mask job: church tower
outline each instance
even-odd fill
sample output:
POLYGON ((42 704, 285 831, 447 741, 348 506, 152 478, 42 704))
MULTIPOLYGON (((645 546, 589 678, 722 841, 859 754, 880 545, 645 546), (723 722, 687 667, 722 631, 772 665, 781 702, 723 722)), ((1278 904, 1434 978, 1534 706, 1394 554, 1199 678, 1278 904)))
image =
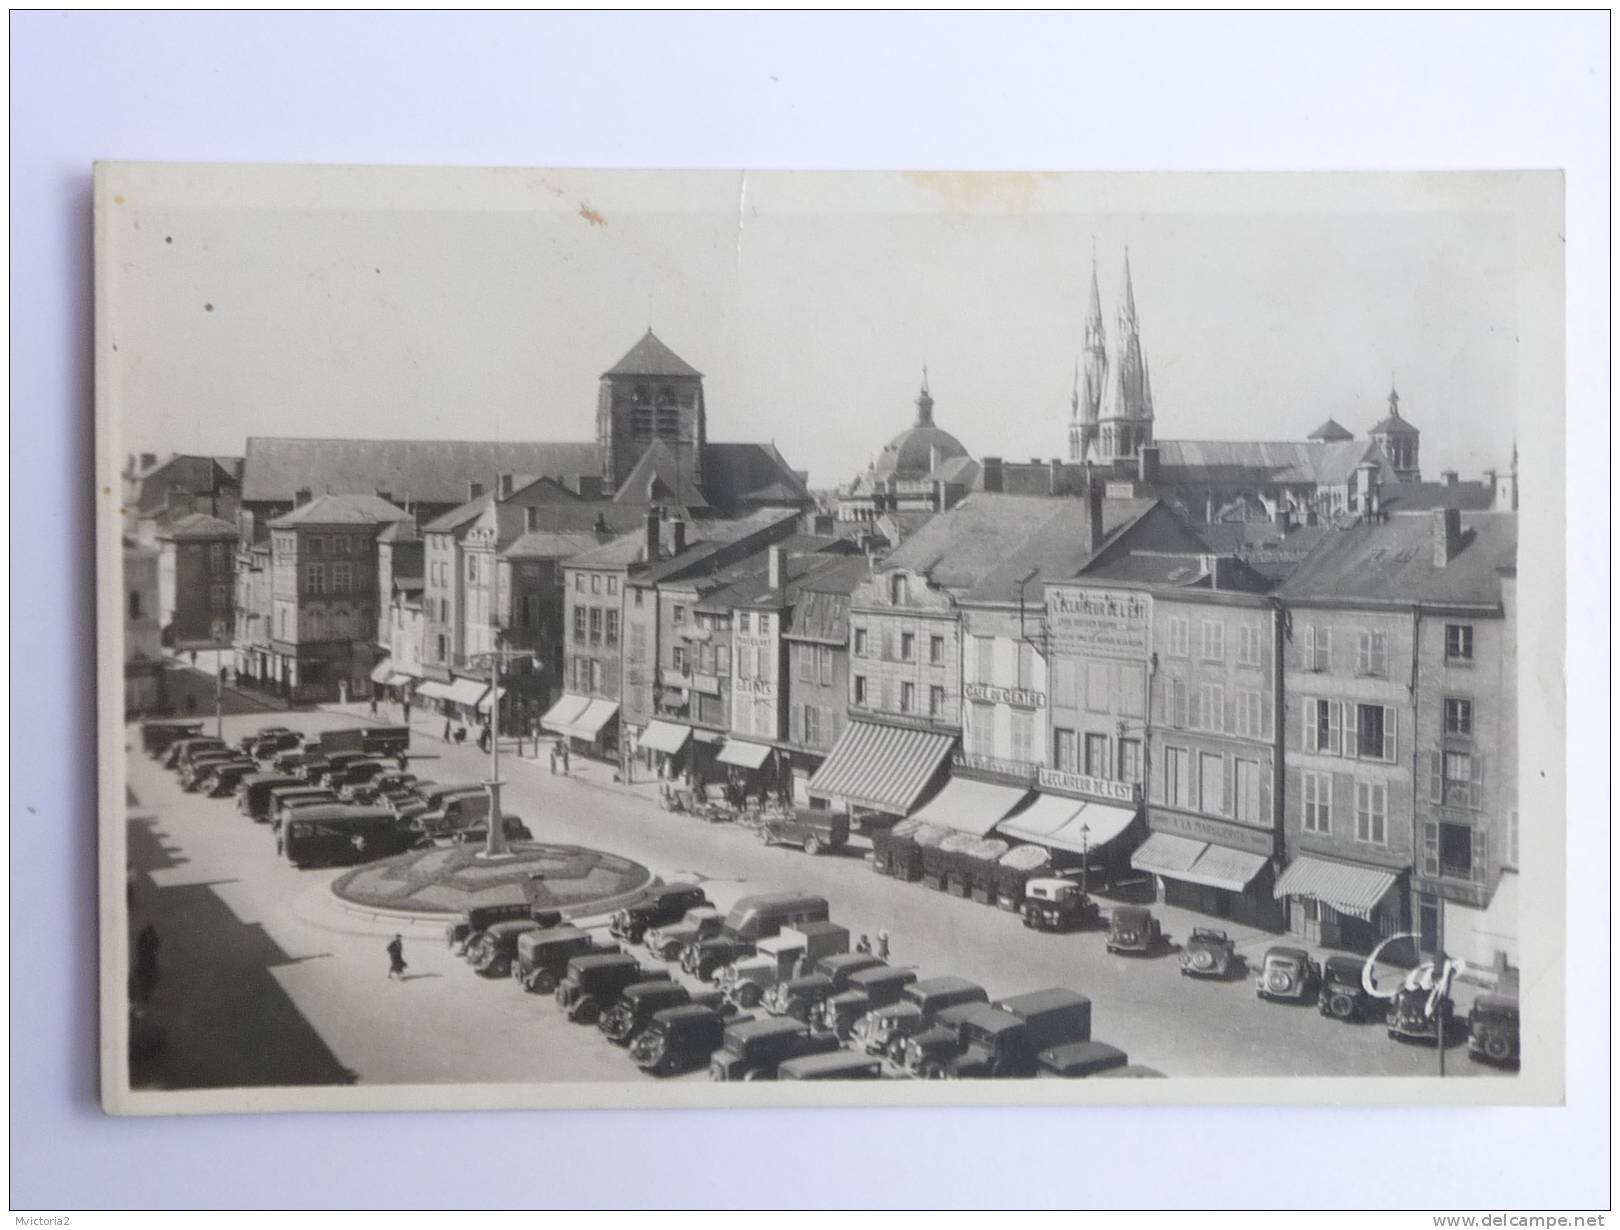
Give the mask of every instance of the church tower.
POLYGON ((1420 431, 1400 415, 1398 392, 1392 387, 1388 398, 1389 414, 1370 430, 1369 438, 1383 450, 1400 482, 1416 482, 1421 480, 1419 457, 1420 431))
POLYGON ((1107 374, 1097 426, 1097 460, 1104 465, 1132 461, 1144 445, 1152 443, 1153 408, 1150 376, 1142 348, 1128 249, 1125 254, 1122 300, 1117 323, 1117 360, 1107 374))
POLYGON ((1096 265, 1094 256, 1091 274, 1089 302, 1083 337, 1083 358, 1076 374, 1076 386, 1071 398, 1070 461, 1084 461, 1097 441, 1099 416, 1103 401, 1109 366, 1096 265))
POLYGON ((616 493, 646 452, 656 445, 673 453, 676 472, 701 488, 703 480, 702 463, 706 437, 706 418, 701 374, 677 355, 649 329, 643 337, 601 377, 597 417, 597 435, 604 485, 609 494, 616 493))

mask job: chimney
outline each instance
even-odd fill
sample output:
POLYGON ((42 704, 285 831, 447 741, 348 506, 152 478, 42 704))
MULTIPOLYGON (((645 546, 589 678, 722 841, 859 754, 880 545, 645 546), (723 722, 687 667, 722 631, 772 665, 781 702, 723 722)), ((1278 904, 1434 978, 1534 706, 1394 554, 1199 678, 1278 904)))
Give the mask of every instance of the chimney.
POLYGON ((1103 540, 1103 514, 1104 500, 1102 483, 1094 481, 1087 486, 1088 553, 1095 554, 1101 547, 1103 540))
POLYGON ((1445 486, 1449 488, 1457 486, 1458 480, 1458 474, 1457 470, 1447 469, 1441 471, 1441 479, 1445 486))
POLYGON ((786 548, 781 546, 771 546, 768 551, 768 585, 774 591, 782 590, 786 577, 786 548))
POLYGON ((1361 464, 1357 469, 1358 481, 1358 494, 1361 500, 1361 508, 1363 519, 1369 521, 1376 520, 1380 514, 1380 487, 1378 466, 1373 462, 1369 461, 1361 464))
POLYGON ((669 554, 674 557, 684 551, 686 544, 686 522, 678 518, 672 518, 669 523, 670 545, 669 554))
POLYGON ((1152 483, 1158 480, 1160 450, 1157 445, 1143 445, 1138 454, 1138 479, 1144 483, 1152 483))
POLYGON ((526 532, 532 532, 540 529, 540 514, 541 510, 539 506, 531 505, 524 508, 526 532))
POLYGON ((307 487, 298 488, 295 494, 294 508, 301 507, 311 502, 312 498, 312 490, 307 487))
POLYGON ((1054 458, 1048 462, 1048 486, 1050 495, 1058 495, 1062 487, 1062 463, 1060 459, 1054 458))
POLYGON ((603 480, 601 474, 580 475, 577 482, 577 493, 582 499, 591 500, 598 500, 603 498, 603 480))
POLYGON ((147 452, 143 452, 139 454, 140 468, 143 471, 147 470, 154 466, 157 458, 155 453, 147 452))
POLYGON ((504 499, 509 497, 513 494, 514 479, 514 475, 510 473, 503 473, 499 475, 499 492, 500 498, 504 499))
POLYGON ((1455 508, 1434 509, 1432 515, 1433 537, 1433 561, 1435 567, 1442 568, 1448 565, 1461 550, 1462 538, 1460 511, 1455 508))
POLYGON ((1285 534, 1291 529, 1291 514, 1289 509, 1279 500, 1273 511, 1273 524, 1285 534))
POLYGON ((482 483, 469 481, 468 486, 468 501, 478 499, 484 492, 484 487, 482 483))
POLYGON ((645 532, 644 551, 647 563, 656 562, 660 557, 660 518, 661 510, 656 506, 648 509, 645 518, 645 532))
POLYGON ((982 491, 998 493, 1003 491, 1003 466, 1001 457, 984 457, 981 463, 982 471, 982 491))
POLYGON ((593 524, 593 531, 599 540, 606 541, 611 535, 610 528, 604 514, 599 512, 593 524))

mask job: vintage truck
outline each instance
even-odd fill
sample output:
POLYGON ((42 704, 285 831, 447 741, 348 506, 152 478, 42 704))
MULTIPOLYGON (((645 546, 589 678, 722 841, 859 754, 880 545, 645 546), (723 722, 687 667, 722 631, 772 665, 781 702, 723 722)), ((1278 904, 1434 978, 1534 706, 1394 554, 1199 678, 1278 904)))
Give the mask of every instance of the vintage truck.
POLYGON ((632 954, 614 951, 573 957, 567 963, 565 973, 555 990, 556 1002, 571 1022, 586 1024, 595 1023, 604 1010, 614 1005, 625 988, 633 984, 661 978, 668 980, 668 971, 644 971, 632 954))
POLYGON ((716 972, 716 983, 728 1000, 742 1009, 758 1007, 767 991, 779 983, 808 972, 823 957, 849 951, 849 934, 847 928, 828 922, 808 922, 796 927, 784 927, 777 935, 757 941, 752 954, 738 959, 716 972))

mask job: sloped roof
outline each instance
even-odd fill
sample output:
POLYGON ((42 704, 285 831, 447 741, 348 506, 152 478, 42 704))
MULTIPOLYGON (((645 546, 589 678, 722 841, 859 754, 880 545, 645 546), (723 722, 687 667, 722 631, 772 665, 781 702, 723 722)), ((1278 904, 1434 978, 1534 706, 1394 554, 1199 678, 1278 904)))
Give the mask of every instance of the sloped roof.
POLYGON ((658 440, 647 447, 613 497, 615 501, 642 503, 678 503, 687 507, 700 508, 709 506, 707 500, 692 479, 691 445, 671 445, 668 441, 658 440))
POLYGON ((1386 482, 1395 480, 1381 449, 1371 442, 1351 439, 1338 441, 1220 441, 1158 440, 1160 481, 1168 485, 1193 484, 1252 484, 1285 483, 1336 485, 1347 481, 1364 459, 1377 460, 1386 482))
POLYGON ((240 497, 245 501, 289 502, 302 487, 315 493, 366 490, 387 492, 395 500, 435 504, 456 504, 466 499, 469 482, 489 488, 501 472, 558 478, 601 473, 601 454, 595 443, 539 443, 475 441, 344 439, 276 437, 248 437, 240 497))
POLYGON ((493 494, 486 493, 466 502, 430 521, 423 528, 425 533, 447 533, 465 529, 471 526, 494 500, 493 494))
POLYGON ((1331 531, 1279 589, 1281 596, 1297 600, 1347 600, 1406 606, 1418 602, 1495 606, 1501 602, 1499 568, 1515 564, 1517 545, 1517 514, 1501 512, 1463 514, 1463 547, 1444 568, 1434 565, 1435 514, 1401 514, 1380 522, 1359 522, 1331 531))
POLYGON ((601 546, 595 534, 575 532, 559 532, 548 530, 525 531, 500 552, 505 559, 570 559, 601 546))
POLYGON ((1492 507, 1494 493, 1490 485, 1482 481, 1463 481, 1455 484, 1440 482, 1395 483, 1384 486, 1379 492, 1381 507, 1390 512, 1422 511, 1450 507, 1471 511, 1486 511, 1492 507))
MULTIPOLYGON (((769 584, 768 548, 763 547, 729 571, 738 574, 719 590, 709 595, 700 606, 704 609, 726 609, 766 604, 778 595, 769 584)), ((800 535, 775 545, 788 551, 785 566, 784 589, 789 600, 793 600, 803 583, 824 567, 826 558, 818 552, 837 548, 840 542, 838 538, 800 535)), ((865 571, 865 559, 859 561, 865 571)))
POLYGON ((703 488, 709 504, 720 509, 735 509, 748 501, 754 493, 779 484, 790 502, 808 504, 814 500, 804 482, 772 443, 709 443, 704 445, 702 456, 703 488))
POLYGON ((377 542, 397 544, 420 542, 421 538, 414 521, 395 521, 383 529, 377 536, 377 542))
POLYGON ((157 537, 166 540, 213 539, 236 539, 239 535, 237 527, 229 522, 206 513, 194 512, 180 517, 158 533, 157 537))
POLYGON ((1329 417, 1324 423, 1306 437, 1310 440, 1318 440, 1334 442, 1340 442, 1355 439, 1352 433, 1333 418, 1329 417))
POLYGON ((779 509, 762 509, 738 518, 693 523, 693 533, 701 536, 696 542, 689 533, 687 548, 678 555, 650 564, 638 578, 640 582, 655 583, 692 574, 728 546, 752 535, 763 532, 786 521, 796 520, 797 513, 779 509))
POLYGON ((603 376, 667 376, 702 377, 700 373, 674 353, 649 327, 645 335, 615 364, 605 372, 603 376))
POLYGON ((568 562, 579 567, 603 568, 623 567, 644 561, 645 555, 645 542, 643 533, 638 531, 626 533, 594 548, 580 553, 568 562))
POLYGON ((982 470, 980 463, 967 456, 960 456, 947 459, 928 475, 929 482, 946 482, 972 488, 978 480, 982 470))
POLYGON ((1371 429, 1369 433, 1388 434, 1420 434, 1418 429, 1408 421, 1396 414, 1389 414, 1371 429))
POLYGON ((381 525, 391 522, 412 520, 412 515, 375 495, 365 494, 328 494, 320 496, 269 522, 271 528, 288 528, 300 525, 381 525))
MULTIPOLYGON (((1016 601, 1021 587, 1026 601, 1042 602, 1046 581, 1070 579, 1084 571, 1094 556, 1089 548, 1090 522, 1089 507, 1086 500, 1046 498, 1045 502, 1056 507, 1058 513, 1021 543, 1013 546, 962 595, 967 601, 1016 601)), ((1156 505, 1153 499, 1132 499, 1103 500, 1103 545, 1115 540, 1156 505)))

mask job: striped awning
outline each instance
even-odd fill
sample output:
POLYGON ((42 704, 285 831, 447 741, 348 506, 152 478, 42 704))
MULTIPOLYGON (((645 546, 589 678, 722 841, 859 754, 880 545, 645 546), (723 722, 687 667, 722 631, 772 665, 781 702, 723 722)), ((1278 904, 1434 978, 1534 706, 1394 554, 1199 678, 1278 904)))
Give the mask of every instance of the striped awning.
POLYGON ((751 770, 758 770, 769 757, 773 750, 771 746, 734 739, 729 739, 716 758, 717 763, 745 768, 751 770))
POLYGON ((600 734, 602 730, 619 712, 619 703, 599 698, 591 700, 583 712, 571 724, 570 734, 587 741, 594 741, 600 734))
POLYGON ((996 826, 997 832, 1023 841, 1085 855, 1106 845, 1125 832, 1137 814, 1134 808, 1119 807, 1103 803, 1043 794, 1034 806, 996 826))
POLYGON ((691 728, 685 725, 653 719, 638 739, 638 747, 643 750, 650 750, 671 755, 679 753, 691 736, 691 728))
POLYGON ((1153 832, 1132 854, 1130 862, 1133 869, 1179 878, 1202 856, 1207 847, 1207 843, 1162 832, 1153 832))
POLYGON ((541 724, 544 729, 558 733, 569 734, 572 723, 585 711, 590 702, 588 698, 573 693, 566 693, 542 716, 541 724))
POLYGON ((1234 892, 1242 892, 1267 864, 1267 857, 1210 843, 1192 866, 1175 877, 1184 881, 1234 892))
POLYGON ((916 813, 916 819, 979 836, 985 836, 1028 796, 1027 790, 971 779, 953 777, 929 802, 916 813))
POLYGON ((908 813, 952 749, 953 738, 949 735, 856 721, 849 724, 807 787, 811 794, 836 798, 855 806, 902 816, 908 813))
POLYGON ((1395 883, 1397 875, 1387 870, 1303 856, 1291 862, 1277 882, 1274 892, 1276 897, 1297 896, 1316 898, 1339 912, 1366 919, 1395 883))

